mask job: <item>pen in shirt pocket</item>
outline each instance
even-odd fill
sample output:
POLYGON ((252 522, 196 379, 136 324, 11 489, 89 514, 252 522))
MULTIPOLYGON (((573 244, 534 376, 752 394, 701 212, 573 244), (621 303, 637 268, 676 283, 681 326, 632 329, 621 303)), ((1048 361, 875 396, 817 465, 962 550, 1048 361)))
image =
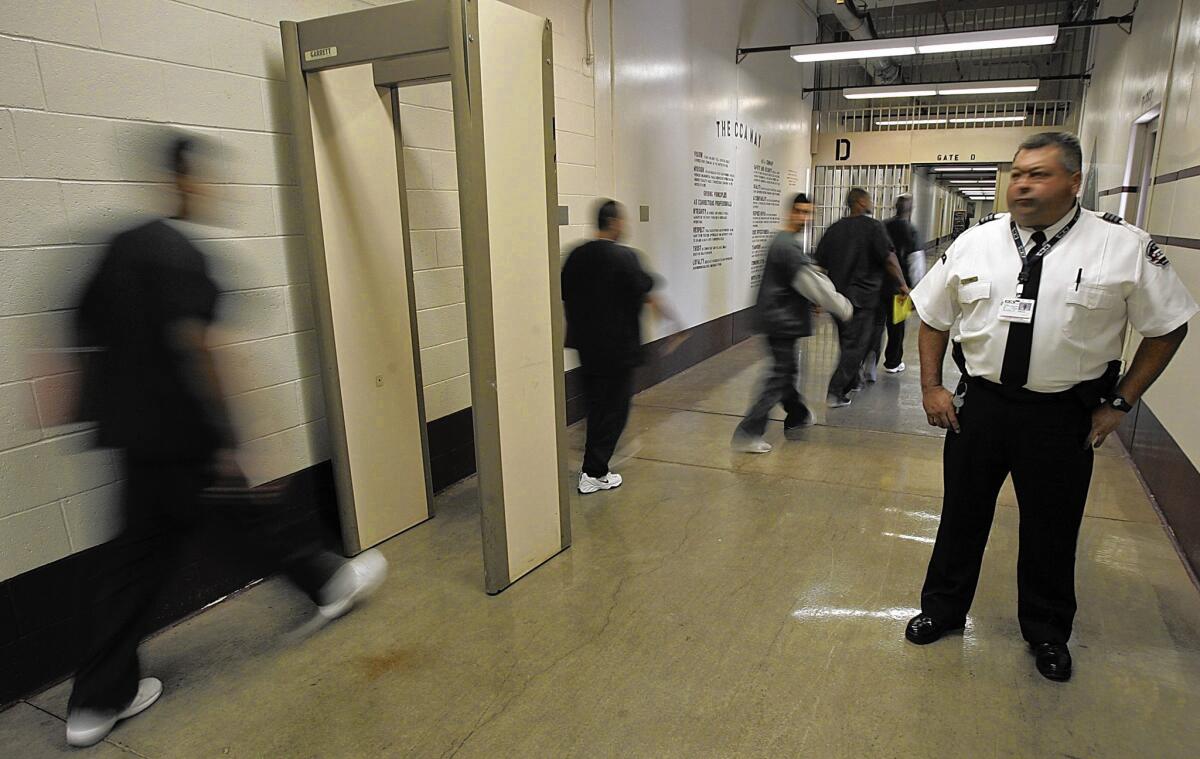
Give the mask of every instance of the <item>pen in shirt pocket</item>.
POLYGON ((1078 292, 1081 283, 1082 273, 1082 268, 1079 268, 1077 274, 1075 285, 1075 291, 1078 292))

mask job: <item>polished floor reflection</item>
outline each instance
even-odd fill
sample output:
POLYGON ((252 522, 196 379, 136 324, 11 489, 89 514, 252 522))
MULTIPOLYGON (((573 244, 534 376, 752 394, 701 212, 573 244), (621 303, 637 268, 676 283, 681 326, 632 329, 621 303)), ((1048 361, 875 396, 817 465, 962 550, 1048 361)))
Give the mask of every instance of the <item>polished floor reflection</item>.
MULTIPOLYGON (((1067 685, 1042 680, 1023 646, 1015 618, 1016 511, 1010 489, 1002 497, 974 609, 966 631, 922 649, 903 642, 902 624, 914 611, 940 508, 940 434, 924 425, 914 360, 905 374, 881 377, 846 409, 824 411, 802 441, 785 441, 778 422, 767 433, 776 450, 764 456, 731 453, 727 443, 758 378, 761 347, 750 340, 638 396, 623 450, 623 488, 574 499, 574 547, 497 597, 483 595, 473 480, 440 495, 437 518, 383 545, 395 572, 376 601, 298 647, 279 643, 308 608, 281 583, 267 581, 154 638, 145 648, 148 667, 168 688, 159 705, 118 728, 92 755, 103 757, 1062 757, 1195 757, 1200 736, 1200 599, 1126 457, 1111 443, 1099 458, 1079 550, 1080 613, 1073 645, 1076 674, 1067 685)), ((0 745, 29 758, 62 754, 65 684, 0 713, 0 745)), ((820 401, 833 346, 827 328, 809 346, 807 393, 820 401)))

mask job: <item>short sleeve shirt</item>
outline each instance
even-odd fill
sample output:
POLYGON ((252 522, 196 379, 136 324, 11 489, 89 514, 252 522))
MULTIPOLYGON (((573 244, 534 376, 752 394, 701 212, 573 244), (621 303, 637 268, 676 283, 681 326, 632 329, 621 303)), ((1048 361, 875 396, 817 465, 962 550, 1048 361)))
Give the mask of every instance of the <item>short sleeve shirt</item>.
POLYGON ((100 424, 102 444, 125 448, 137 457, 167 460, 202 460, 222 443, 222 431, 214 427, 186 376, 187 370, 172 343, 171 330, 182 321, 196 320, 208 324, 214 319, 218 294, 202 253, 171 223, 157 219, 119 234, 111 243, 97 273, 87 287, 77 315, 83 341, 104 349, 102 361, 87 392, 100 424))
POLYGON ((640 328, 640 314, 646 297, 654 285, 654 279, 642 268, 637 254, 633 249, 609 240, 597 239, 583 244, 572 251, 564 265, 561 275, 561 286, 567 321, 566 347, 577 349, 585 371, 600 373, 622 371, 641 363, 642 355, 640 328))
POLYGON ((836 289, 850 300, 856 308, 876 308, 886 278, 886 264, 892 249, 891 241, 882 222, 867 215, 846 216, 832 225, 819 242, 815 258, 820 265, 827 269, 836 289))
MULTIPOLYGON (((1027 389, 1039 392, 1059 392, 1103 374, 1109 362, 1121 358, 1126 324, 1148 338, 1165 335, 1187 322, 1200 308, 1150 235, 1111 216, 1083 210, 1077 223, 1043 260, 1036 305, 1027 389)), ((969 374, 999 383, 1010 323, 999 319, 1001 300, 1015 297, 1021 261, 1012 237, 1009 214, 1003 213, 972 228, 959 237, 912 292, 913 304, 924 322, 941 331, 957 328, 956 340, 961 345, 969 374)), ((1074 211, 1045 231, 1049 239, 1074 216, 1074 211)), ((1026 246, 1034 230, 1017 228, 1026 246)))

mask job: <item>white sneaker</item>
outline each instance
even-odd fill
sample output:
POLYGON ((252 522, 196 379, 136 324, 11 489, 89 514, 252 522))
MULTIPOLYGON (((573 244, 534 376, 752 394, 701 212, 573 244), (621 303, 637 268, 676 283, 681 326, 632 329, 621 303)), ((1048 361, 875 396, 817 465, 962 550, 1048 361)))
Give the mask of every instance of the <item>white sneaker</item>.
POLYGON ((137 694, 125 709, 116 713, 84 709, 77 710, 68 715, 66 727, 66 738, 69 745, 76 747, 85 747, 97 744, 108 735, 119 721, 130 718, 146 710, 158 700, 163 690, 162 681, 153 677, 140 679, 137 694))
POLYGON ((773 447, 762 436, 753 437, 746 435, 735 434, 731 442, 731 449, 736 452, 762 454, 770 452, 773 447))
POLYGON ((897 374, 905 371, 906 367, 905 363, 902 362, 893 368, 884 367, 885 372, 892 374, 897 374))
POLYGON ((318 606, 318 617, 326 621, 331 621, 343 616, 378 589, 386 576, 388 564, 382 553, 375 549, 370 549, 343 564, 319 592, 322 602, 318 606))
POLYGON ((603 490, 613 489, 619 487, 623 481, 621 475, 612 472, 600 478, 593 478, 582 472, 578 486, 578 489, 581 494, 588 494, 603 490))

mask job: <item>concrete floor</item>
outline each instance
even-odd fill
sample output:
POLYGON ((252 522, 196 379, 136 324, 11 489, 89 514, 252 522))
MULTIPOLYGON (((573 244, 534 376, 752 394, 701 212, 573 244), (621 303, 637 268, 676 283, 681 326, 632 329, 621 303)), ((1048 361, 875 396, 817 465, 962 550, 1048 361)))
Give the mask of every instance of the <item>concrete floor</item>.
MULTIPOLYGON (((638 396, 624 446, 624 488, 573 500, 574 547, 495 598, 484 595, 473 479, 439 496, 437 517, 382 546, 395 571, 373 603, 300 645, 283 646, 280 639, 310 613, 303 599, 279 581, 267 581, 158 636, 144 646, 146 669, 164 679, 167 693, 150 711, 120 726, 91 754, 100 757, 843 757, 1195 757, 1200 741, 1200 598, 1120 446, 1109 443, 1100 455, 1080 542, 1074 680, 1056 685, 1037 676, 1015 621, 1016 511, 1011 489, 1003 495, 967 632, 921 649, 902 640, 903 623, 915 610, 940 506, 940 434, 924 425, 915 368, 869 387, 850 408, 830 411, 803 441, 785 442, 778 423, 767 432, 777 450, 766 456, 733 455, 726 444, 758 378, 760 346, 750 340, 638 396)), ((0 713, 0 754, 40 758, 68 752, 63 736, 66 683, 0 713)), ((832 349, 827 324, 806 354, 808 397, 821 400, 832 349)))

